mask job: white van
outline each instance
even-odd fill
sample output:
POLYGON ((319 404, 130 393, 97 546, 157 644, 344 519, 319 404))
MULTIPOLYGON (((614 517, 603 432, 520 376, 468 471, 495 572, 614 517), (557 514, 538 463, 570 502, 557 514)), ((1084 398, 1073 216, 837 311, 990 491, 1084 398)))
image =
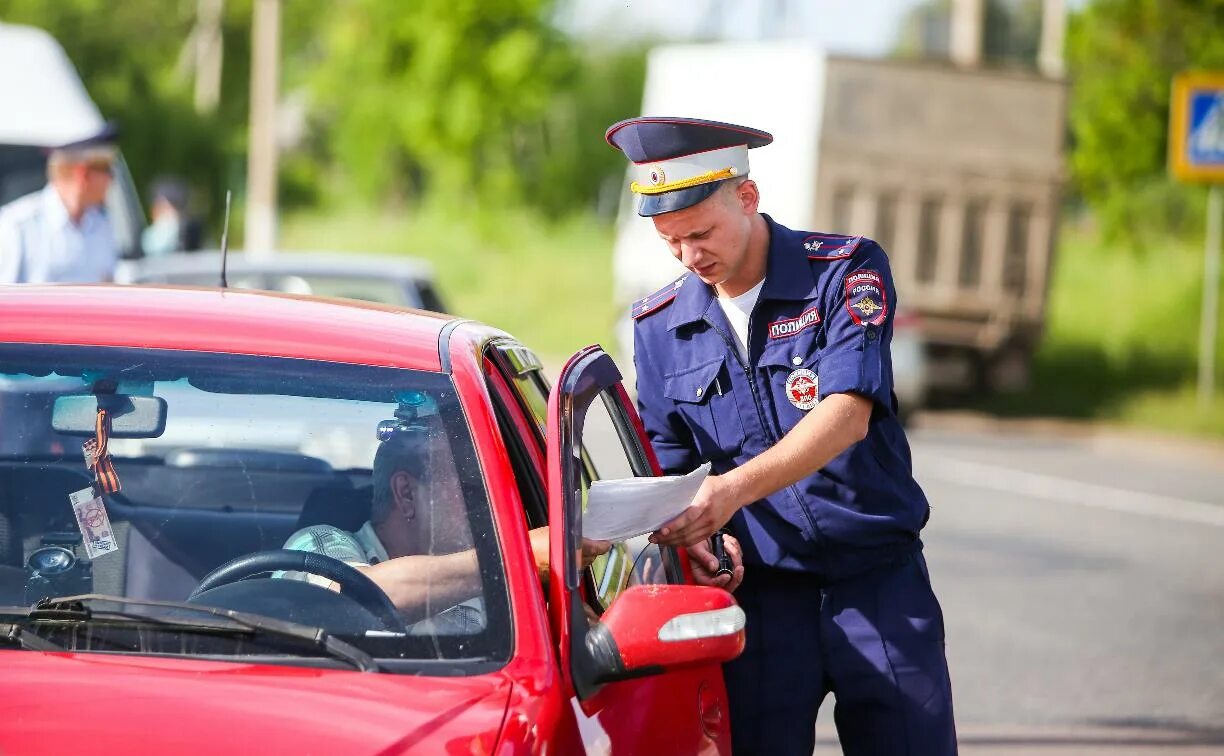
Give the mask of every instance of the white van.
MULTIPOLYGON (((86 91, 75 68, 58 42, 45 31, 32 27, 0 23, 0 205, 41 189, 46 183, 46 165, 48 148, 86 138, 100 131, 106 122, 86 91)), ((140 257, 139 237, 146 221, 128 169, 120 155, 105 205, 122 255, 127 258, 140 257)))

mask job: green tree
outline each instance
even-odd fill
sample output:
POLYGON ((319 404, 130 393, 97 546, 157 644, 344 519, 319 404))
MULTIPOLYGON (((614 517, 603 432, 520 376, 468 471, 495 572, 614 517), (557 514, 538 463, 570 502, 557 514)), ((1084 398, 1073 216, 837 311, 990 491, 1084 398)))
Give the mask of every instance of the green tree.
MULTIPOLYGON (((0 21, 38 26, 50 32, 63 46, 105 118, 118 120, 121 130, 120 143, 138 188, 144 190, 159 173, 183 174, 200 192, 211 192, 220 186, 229 142, 234 136, 225 121, 236 113, 236 99, 245 96, 245 87, 235 90, 235 65, 226 70, 225 97, 217 114, 208 117, 196 114, 192 105, 190 82, 175 76, 175 64, 194 20, 195 3, 166 3, 155 0, 133 0, 112 4, 99 0, 0 0, 0 21)), ((245 10, 232 3, 227 27, 248 23, 242 16, 249 16, 249 1, 245 10)), ((228 34, 227 41, 238 35, 228 34)))
POLYGON ((1199 199, 1202 192, 1173 183, 1165 173, 1171 80, 1175 73, 1188 69, 1224 69, 1224 0, 1094 0, 1071 18, 1067 48, 1069 77, 1072 85, 1069 114, 1073 140, 1071 162, 1075 185, 1096 212, 1106 234, 1112 239, 1127 239, 1136 245, 1158 233, 1183 231, 1200 223, 1199 199))
MULTIPOLYGON (((104 117, 120 123, 120 144, 138 189, 143 192, 158 175, 173 174, 184 177, 195 191, 199 208, 218 221, 225 187, 241 191, 244 183, 246 134, 249 106, 250 38, 252 0, 226 0, 222 26, 224 45, 221 96, 216 112, 201 114, 194 109, 192 79, 179 64, 196 18, 196 1, 126 0, 121 3, 99 0, 0 0, 0 21, 32 25, 46 30, 62 44, 104 117)), ((299 85, 302 62, 318 17, 314 0, 283 0, 282 45, 285 61, 282 78, 285 90, 299 85)), ((286 161, 289 176, 301 171, 298 162, 286 161)), ((303 195, 292 184, 287 199, 303 195)))
MULTIPOLYGON (((593 205, 608 177, 624 173, 618 154, 599 139, 604 126, 637 112, 644 75, 644 49, 590 51, 561 34, 551 23, 554 0, 350 0, 324 4, 311 0, 282 0, 281 91, 294 99, 305 93, 309 126, 306 143, 281 158, 281 206, 316 202, 323 188, 336 185, 335 196, 355 187, 368 201, 418 200, 431 196, 532 205, 553 213, 593 205)), ((193 82, 180 65, 196 13, 196 1, 0 0, 0 21, 33 25, 48 30, 64 47, 104 116, 121 122, 121 146, 138 188, 144 191, 158 174, 185 176, 215 223, 219 221, 224 189, 243 190, 249 102, 251 0, 225 0, 223 21, 224 61, 220 103, 215 113, 197 113, 192 102, 193 82)))
POLYGON ((551 213, 601 204, 607 212, 616 206, 607 201, 609 194, 619 197, 624 190, 625 161, 622 154, 608 145, 602 138, 604 131, 613 123, 639 114, 645 77, 646 48, 632 47, 625 49, 588 51, 578 61, 567 88, 554 93, 548 108, 534 133, 538 141, 519 165, 523 190, 528 193, 534 206, 551 213))
POLYGON ((608 171, 620 170, 615 154, 598 139, 604 126, 640 106, 643 52, 583 53, 551 23, 554 0, 413 0, 353 0, 333 5, 323 25, 320 51, 310 81, 316 118, 328 156, 363 196, 379 201, 418 201, 427 196, 509 204, 531 204, 551 212, 591 203, 608 171))
POLYGON ((514 189, 516 169, 530 129, 539 123, 553 92, 561 87, 572 64, 572 53, 564 39, 547 24, 548 0, 504 0, 492 4, 473 0, 356 0, 334 4, 323 35, 324 54, 313 81, 314 100, 321 109, 336 158, 363 191, 372 197, 389 190, 413 198, 426 188, 454 195, 474 186, 485 190, 514 189))

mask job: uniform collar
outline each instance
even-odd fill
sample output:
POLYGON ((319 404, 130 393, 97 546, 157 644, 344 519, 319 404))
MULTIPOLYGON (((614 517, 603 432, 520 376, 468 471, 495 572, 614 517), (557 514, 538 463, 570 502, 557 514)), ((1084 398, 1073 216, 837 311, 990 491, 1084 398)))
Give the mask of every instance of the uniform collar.
MULTIPOLYGON (((803 300, 811 298, 816 288, 816 282, 799 234, 777 223, 767 214, 761 213, 767 224, 769 235, 766 278, 758 301, 771 299, 784 300, 803 300)), ((667 327, 671 330, 703 319, 715 300, 713 288, 703 283, 696 275, 685 276, 671 307, 667 327)))
POLYGON ((817 284, 806 250, 802 246, 802 234, 776 223, 768 214, 762 214, 769 228, 770 240, 765 283, 761 293, 761 299, 790 300, 806 300, 816 296, 817 284))

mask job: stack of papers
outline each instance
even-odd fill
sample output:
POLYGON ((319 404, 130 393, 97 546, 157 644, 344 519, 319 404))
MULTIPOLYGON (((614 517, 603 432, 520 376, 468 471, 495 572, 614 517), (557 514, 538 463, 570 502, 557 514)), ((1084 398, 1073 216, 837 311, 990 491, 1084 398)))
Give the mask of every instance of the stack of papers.
POLYGON ((707 463, 685 476, 641 477, 593 481, 589 494, 587 507, 583 517, 583 537, 595 540, 621 541, 654 531, 677 516, 687 508, 710 471, 711 464, 707 463))

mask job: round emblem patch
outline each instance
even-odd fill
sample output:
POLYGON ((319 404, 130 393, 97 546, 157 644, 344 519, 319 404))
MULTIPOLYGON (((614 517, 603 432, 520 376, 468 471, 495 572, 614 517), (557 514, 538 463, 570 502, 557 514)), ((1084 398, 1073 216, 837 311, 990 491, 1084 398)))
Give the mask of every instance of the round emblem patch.
POLYGON ((649 180, 652 186, 659 186, 666 182, 666 178, 665 173, 661 167, 656 165, 657 166, 653 166, 649 174, 649 180))
POLYGON ((787 397, 791 404, 797 408, 806 411, 815 407, 818 402, 818 377, 813 371, 802 368, 790 373, 785 382, 785 389, 787 397))

